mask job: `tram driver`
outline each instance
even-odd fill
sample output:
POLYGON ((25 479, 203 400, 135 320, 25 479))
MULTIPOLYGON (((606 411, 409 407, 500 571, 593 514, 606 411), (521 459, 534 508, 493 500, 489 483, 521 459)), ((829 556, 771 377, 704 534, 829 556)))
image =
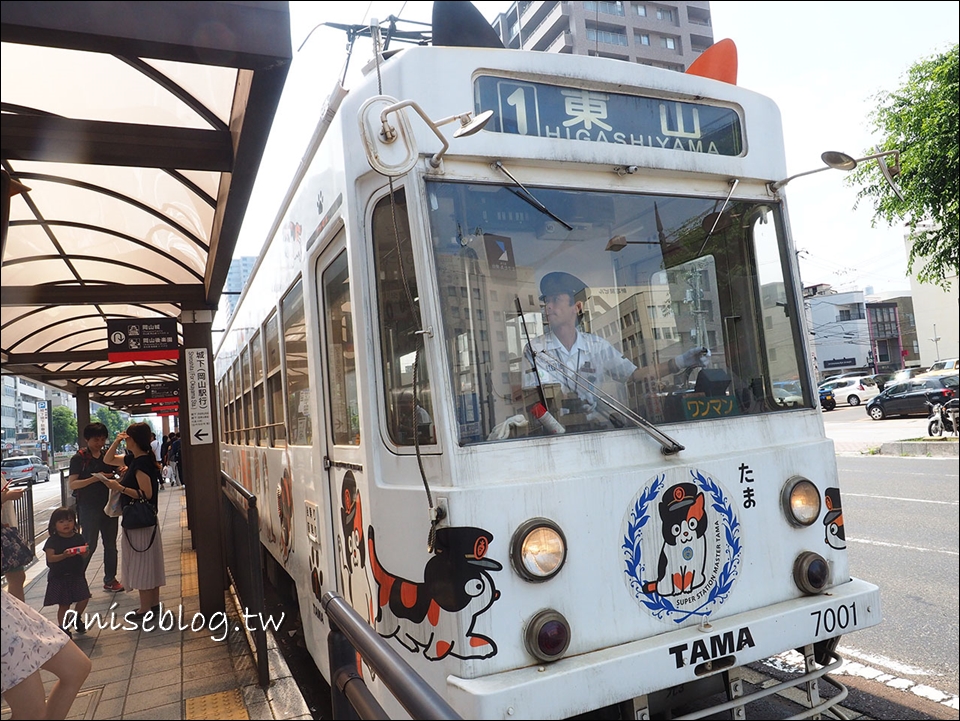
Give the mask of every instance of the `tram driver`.
POLYGON ((653 377, 657 379, 691 369, 706 367, 710 356, 709 349, 699 346, 688 350, 664 362, 645 368, 638 367, 604 338, 582 330, 583 308, 587 295, 587 285, 577 277, 567 272, 550 272, 540 280, 540 296, 547 332, 529 340, 524 349, 523 387, 525 392, 543 393, 547 389, 561 396, 553 404, 567 426, 567 419, 590 422, 613 420, 610 415, 612 409, 598 399, 598 388, 609 379, 625 384, 653 377))

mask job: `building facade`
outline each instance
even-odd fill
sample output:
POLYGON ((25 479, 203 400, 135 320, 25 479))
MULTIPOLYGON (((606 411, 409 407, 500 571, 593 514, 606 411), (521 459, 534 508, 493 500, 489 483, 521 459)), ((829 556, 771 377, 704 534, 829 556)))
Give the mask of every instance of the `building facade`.
POLYGON ((838 293, 828 284, 819 284, 803 288, 804 298, 808 309, 810 341, 814 347, 819 381, 829 376, 858 371, 868 374, 875 374, 870 329, 867 317, 864 293, 860 291, 838 293))
MULTIPOLYGON (((47 450, 38 437, 36 428, 38 403, 46 400, 50 410, 58 406, 67 406, 75 415, 76 409, 75 397, 60 389, 42 385, 20 377, 5 374, 2 378, 2 432, 2 448, 3 456, 26 454, 38 454, 47 450)), ((69 441, 75 443, 76 439, 69 441)))
POLYGON ((714 42, 709 2, 683 2, 661 3, 628 1, 616 2, 573 1, 553 1, 516 2, 494 21, 494 27, 507 48, 608 57, 683 72, 714 42))
MULTIPOLYGON (((947 289, 928 283, 920 283, 917 278, 917 273, 923 266, 923 259, 918 259, 914 265, 914 272, 910 274, 911 291, 916 315, 916 335, 919 349, 920 365, 928 367, 938 360, 960 357, 960 284, 956 275, 948 279, 947 289)), ((907 232, 905 236, 905 243, 908 256, 913 242, 907 232)))
POLYGON ((231 260, 222 296, 227 305, 227 318, 231 317, 240 297, 246 282, 253 270, 257 261, 257 256, 237 256, 231 260))

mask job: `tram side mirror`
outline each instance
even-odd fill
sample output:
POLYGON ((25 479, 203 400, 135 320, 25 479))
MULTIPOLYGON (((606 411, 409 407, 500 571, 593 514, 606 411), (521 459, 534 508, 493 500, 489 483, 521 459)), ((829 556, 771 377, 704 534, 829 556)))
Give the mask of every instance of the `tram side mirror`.
POLYGON ((385 124, 381 117, 399 104, 396 99, 386 96, 375 96, 364 102, 359 112, 359 119, 361 134, 368 163, 377 172, 386 176, 395 176, 404 175, 412 169, 418 160, 419 153, 415 138, 406 115, 401 112, 393 112, 389 114, 389 131, 384 131, 385 124))
POLYGON ((404 109, 409 108, 418 114, 442 143, 442 148, 429 158, 430 167, 438 168, 444 155, 450 146, 438 127, 458 120, 461 126, 454 132, 455 139, 475 134, 485 126, 493 116, 493 110, 487 110, 473 118, 470 111, 434 121, 412 100, 396 101, 386 96, 377 96, 365 102, 360 111, 360 123, 368 161, 374 169, 385 175, 403 175, 415 165, 419 153, 404 109), (401 146, 392 152, 388 149, 397 142, 401 146))

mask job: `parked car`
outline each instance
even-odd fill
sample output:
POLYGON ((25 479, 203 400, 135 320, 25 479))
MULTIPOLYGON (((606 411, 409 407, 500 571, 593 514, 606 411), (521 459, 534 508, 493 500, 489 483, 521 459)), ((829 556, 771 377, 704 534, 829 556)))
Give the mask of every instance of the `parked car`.
POLYGON ((820 388, 832 391, 837 403, 847 403, 852 406, 857 406, 862 402, 878 395, 880 391, 871 376, 862 375, 854 377, 843 378, 821 384, 820 388))
POLYGON ((879 391, 882 392, 887 384, 893 381, 894 373, 879 373, 874 375, 870 376, 877 386, 879 391))
POLYGON ((955 358, 938 361, 931 365, 927 371, 916 376, 922 378, 946 375, 956 375, 960 369, 960 359, 955 358))
POLYGON ((50 481, 50 469, 38 456, 20 456, 3 459, 0 468, 2 472, 3 482, 15 485, 50 481))
POLYGON ((846 378, 857 377, 864 375, 864 371, 852 371, 843 373, 830 375, 823 378, 820 383, 822 385, 826 383, 835 381, 846 378))
POLYGON ((773 382, 773 390, 774 398, 778 405, 785 407, 803 407, 803 398, 802 387, 799 381, 773 382))
POLYGON ((909 368, 905 368, 897 372, 891 380, 890 383, 905 381, 915 377, 918 375, 927 371, 927 367, 913 367, 909 368))
POLYGON ((820 389, 819 394, 821 408, 825 411, 830 411, 835 409, 837 404, 832 390, 828 389, 820 389))
POLYGON ((887 386, 884 391, 867 403, 865 409, 868 415, 875 420, 881 420, 889 416, 906 415, 929 415, 930 411, 929 404, 944 404, 957 396, 958 382, 958 375, 925 378, 916 378, 901 382, 894 382, 887 386))

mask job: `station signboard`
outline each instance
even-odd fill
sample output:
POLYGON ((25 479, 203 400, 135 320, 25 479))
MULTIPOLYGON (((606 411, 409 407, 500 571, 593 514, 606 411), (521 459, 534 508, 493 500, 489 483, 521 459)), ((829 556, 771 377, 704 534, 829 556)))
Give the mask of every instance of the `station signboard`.
POLYGON ((108 343, 108 362, 116 362, 147 360, 175 360, 179 358, 179 345, 176 318, 154 318, 152 319, 123 319, 107 321, 108 343))

